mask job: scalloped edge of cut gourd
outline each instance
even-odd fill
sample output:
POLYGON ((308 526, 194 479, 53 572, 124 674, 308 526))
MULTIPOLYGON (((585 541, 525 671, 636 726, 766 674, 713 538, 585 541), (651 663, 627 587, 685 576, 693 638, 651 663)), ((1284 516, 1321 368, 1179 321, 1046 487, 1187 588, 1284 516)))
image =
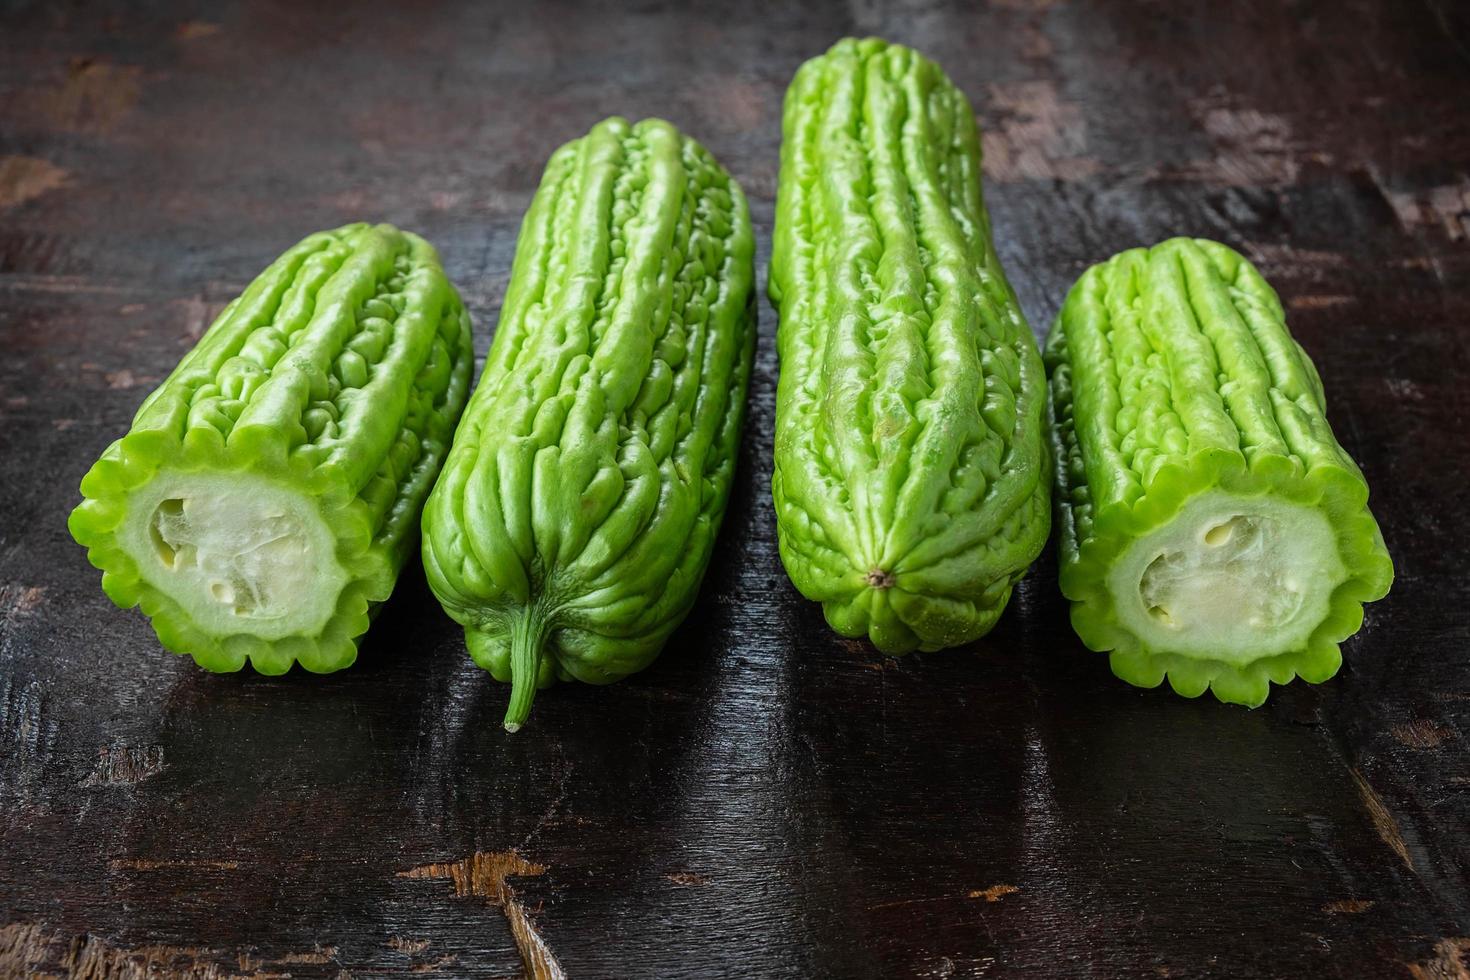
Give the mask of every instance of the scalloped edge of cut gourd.
POLYGON ((283 675, 295 662, 312 673, 328 673, 350 666, 357 657, 357 639, 368 630, 374 606, 389 596, 396 577, 386 557, 374 551, 371 519, 366 504, 334 482, 331 469, 288 457, 286 435, 260 426, 233 431, 228 442, 214 430, 190 429, 182 443, 155 429, 134 432, 113 443, 80 481, 84 500, 72 511, 67 524, 74 538, 86 548, 90 563, 103 572, 102 588, 119 608, 138 606, 149 619, 162 646, 175 654, 190 656, 198 666, 213 672, 235 672, 248 662, 262 675, 283 675), (345 575, 345 582, 316 634, 267 639, 250 632, 217 633, 201 626, 183 605, 148 580, 121 538, 133 498, 162 473, 224 475, 240 473, 278 483, 282 490, 302 497, 303 505, 315 511, 336 542, 332 556, 345 575))
POLYGON ((1074 630, 1090 650, 1109 653, 1113 674, 1135 686, 1153 688, 1167 680, 1176 693, 1192 699, 1209 690, 1222 702, 1257 707, 1268 698, 1271 682, 1282 686, 1297 677, 1314 684, 1335 676, 1342 662, 1339 644, 1358 631, 1364 619, 1363 604, 1384 597, 1393 583, 1393 567, 1377 524, 1367 508, 1368 490, 1360 474, 1343 466, 1320 465, 1306 472, 1297 460, 1279 456, 1258 456, 1249 467, 1239 454, 1213 450, 1162 466, 1146 492, 1127 506, 1119 504, 1095 514, 1090 536, 1080 545, 1076 559, 1064 562, 1060 575, 1061 591, 1072 603, 1070 615, 1074 630), (1324 512, 1333 533, 1346 578, 1332 590, 1325 615, 1301 645, 1241 665, 1216 658, 1153 650, 1121 621, 1116 600, 1108 585, 1109 572, 1131 543, 1171 522, 1193 497, 1217 489, 1242 496, 1269 496, 1324 512))

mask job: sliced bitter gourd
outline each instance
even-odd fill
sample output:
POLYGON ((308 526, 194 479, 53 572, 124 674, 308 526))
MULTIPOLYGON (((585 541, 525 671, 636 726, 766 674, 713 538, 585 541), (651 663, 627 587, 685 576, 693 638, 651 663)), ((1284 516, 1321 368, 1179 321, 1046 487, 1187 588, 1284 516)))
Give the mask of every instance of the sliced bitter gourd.
POLYGON ((297 660, 308 670, 326 672, 350 665, 375 605, 388 597, 417 536, 420 510, 447 452, 450 438, 467 396, 473 362, 469 319, 429 243, 389 226, 358 224, 312 235, 282 255, 229 306, 139 410, 128 433, 109 447, 82 480, 83 501, 70 516, 69 529, 103 573, 103 588, 119 607, 142 606, 163 645, 214 671, 239 670, 248 658, 260 673, 283 673, 297 660))
POLYGON ((1394 573, 1377 524, 1367 508, 1368 489, 1360 470, 1336 440, 1326 419, 1323 389, 1313 363, 1288 332, 1277 295, 1246 259, 1219 243, 1181 238, 1124 252, 1086 271, 1065 300, 1047 345, 1054 451, 1057 462, 1061 581, 1076 632, 1090 649, 1110 652, 1114 673, 1138 686, 1156 686, 1167 676, 1175 691, 1193 698, 1208 688, 1222 701, 1257 706, 1267 698, 1270 682, 1327 680, 1341 666, 1339 643, 1361 628, 1363 603, 1385 596, 1394 573))
POLYGON ((753 234, 742 190, 706 150, 665 121, 611 118, 552 154, 523 226, 495 340, 448 460, 424 512, 423 558, 429 583, 449 614, 464 626, 468 651, 478 665, 512 686, 504 727, 513 732, 526 720, 536 690, 562 678, 603 685, 649 666, 693 604, 714 544, 731 484, 753 352, 753 234))
POLYGON ((774 494, 781 557, 794 584, 806 598, 822 603, 828 622, 842 635, 867 638, 890 654, 955 646, 982 636, 995 625, 1016 583, 1044 546, 1050 527, 1050 473, 1045 450, 1045 380, 1039 352, 994 250, 980 186, 980 150, 971 105, 939 67, 908 48, 875 39, 845 40, 801 67, 786 94, 770 293, 780 312, 774 494))

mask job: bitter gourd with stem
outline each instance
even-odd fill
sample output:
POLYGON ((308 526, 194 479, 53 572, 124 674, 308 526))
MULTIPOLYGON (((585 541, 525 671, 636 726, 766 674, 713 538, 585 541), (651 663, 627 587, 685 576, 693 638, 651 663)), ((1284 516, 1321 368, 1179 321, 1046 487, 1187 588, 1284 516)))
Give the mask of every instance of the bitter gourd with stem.
POLYGON ((770 293, 780 312, 774 494, 781 558, 801 594, 822 604, 829 624, 848 637, 868 637, 881 650, 893 654, 961 645, 988 632, 1049 535, 1051 481, 1044 440, 1045 380, 1039 352, 996 255, 980 187, 980 149, 971 106, 938 66, 908 48, 875 39, 844 40, 800 68, 786 94, 770 293))
POLYGON ((753 235, 742 190, 706 150, 664 121, 611 118, 553 153, 523 224, 497 332, 484 370, 424 514, 423 556, 429 583, 449 614, 463 625, 474 662, 512 686, 504 727, 513 732, 525 722, 536 690, 560 679, 606 684, 649 665, 694 602, 723 515, 733 472, 753 351, 753 235))
POLYGON ((1322 681, 1334 675, 1342 662, 1338 644, 1361 628, 1364 603, 1385 596, 1393 577, 1392 564, 1368 504, 1367 482, 1328 425, 1323 387, 1311 360, 1290 334, 1278 296, 1247 259, 1216 242, 1181 238, 1127 251, 1089 269, 1069 292, 1047 343, 1063 594, 1072 601, 1071 623, 1089 649, 1110 652, 1112 671, 1134 685, 1153 687, 1167 677, 1175 691, 1193 698, 1209 687, 1219 700, 1255 706, 1266 700, 1271 682, 1322 681))
POLYGON ((356 224, 310 236, 281 256, 230 304, 136 414, 130 431, 107 448, 80 483, 84 499, 71 515, 69 528, 103 574, 103 588, 119 607, 142 606, 163 645, 213 671, 239 670, 248 659, 259 673, 282 674, 295 662, 314 672, 334 671, 352 663, 376 605, 388 597, 417 536, 419 512, 448 451, 449 440, 467 397, 473 364, 469 318, 428 242, 387 225, 356 224))

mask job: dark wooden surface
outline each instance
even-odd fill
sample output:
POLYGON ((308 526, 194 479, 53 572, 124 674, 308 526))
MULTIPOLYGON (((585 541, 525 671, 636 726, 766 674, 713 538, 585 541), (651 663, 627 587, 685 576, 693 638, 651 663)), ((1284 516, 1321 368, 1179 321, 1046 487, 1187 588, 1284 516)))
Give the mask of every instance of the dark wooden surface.
POLYGON ((1466 977, 1470 953, 1470 490, 1470 15, 1452 0, 1207 3, 1014 0, 973 7, 857 0, 847 4, 547 4, 534 11, 470 4, 6 4, 0 37, 0 975, 171 976, 673 976, 1466 977), (763 302, 752 407, 727 525, 696 611, 652 670, 611 688, 563 687, 540 695, 529 728, 511 738, 498 725, 507 691, 477 670, 412 567, 349 672, 329 677, 211 676, 161 651, 141 614, 113 609, 64 525, 81 474, 219 309, 274 256, 309 231, 360 219, 390 220, 434 240, 472 309, 481 353, 493 330, 521 216, 549 151, 607 114, 667 116, 704 141, 746 186, 767 257, 784 87, 798 63, 846 33, 878 33, 927 50, 972 97, 985 132, 987 191, 1001 255, 1039 335, 1085 264, 1176 233, 1216 237, 1248 253, 1282 292, 1294 330, 1321 367, 1337 432, 1365 469, 1399 576, 1328 685, 1281 688, 1256 712, 1126 687, 1070 634, 1049 553, 1023 584, 996 632, 972 648, 893 662, 833 635, 788 584, 775 554, 769 483, 776 319, 763 302))

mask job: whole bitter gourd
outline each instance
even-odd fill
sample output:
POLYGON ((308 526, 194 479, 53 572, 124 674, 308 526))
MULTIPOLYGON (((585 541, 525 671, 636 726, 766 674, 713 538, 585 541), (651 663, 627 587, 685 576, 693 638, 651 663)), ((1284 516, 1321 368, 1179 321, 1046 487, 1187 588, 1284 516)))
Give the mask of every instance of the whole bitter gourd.
POLYGON ((128 433, 109 447, 81 481, 84 499, 71 515, 69 528, 103 574, 103 588, 119 607, 142 606, 163 645, 214 671, 239 670, 248 658, 259 673, 282 674, 296 661, 312 672, 334 671, 352 663, 375 606, 387 598, 416 539, 420 509, 439 470, 468 392, 473 363, 469 318, 428 242, 389 226, 357 224, 310 236, 281 256, 229 305, 163 383, 144 401, 128 433))
POLYGON ((649 665, 693 604, 722 518, 733 472, 753 349, 753 235, 742 190, 705 149, 664 121, 611 118, 554 152, 523 223, 500 321, 486 365, 424 514, 423 557, 429 583, 449 614, 463 625, 474 662, 512 686, 504 727, 515 732, 526 719, 536 690, 558 679, 607 684, 649 665))
POLYGON ((1313 363, 1288 332, 1279 298, 1249 261, 1220 243, 1181 238, 1121 253, 1087 271, 1070 291, 1048 341, 1062 591, 1072 602, 1071 619, 1080 638, 1093 650, 1110 652, 1113 672, 1136 686, 1156 687, 1167 676, 1175 691, 1193 698, 1209 687, 1220 700, 1254 706, 1266 700, 1270 682, 1325 681, 1341 666, 1338 643, 1359 630, 1363 603, 1386 595, 1394 573, 1378 527, 1367 507, 1368 488, 1357 465, 1337 442, 1326 418, 1323 389, 1313 363))
POLYGON ((1045 382, 1039 352, 996 256, 980 188, 980 150, 971 106, 937 66, 908 48, 873 39, 845 40, 799 69, 786 95, 770 294, 780 313, 774 493, 782 560, 801 594, 822 603, 828 622, 846 637, 868 636, 882 652, 930 650, 966 643, 988 632, 1049 535, 1051 482, 1044 441, 1045 382))

